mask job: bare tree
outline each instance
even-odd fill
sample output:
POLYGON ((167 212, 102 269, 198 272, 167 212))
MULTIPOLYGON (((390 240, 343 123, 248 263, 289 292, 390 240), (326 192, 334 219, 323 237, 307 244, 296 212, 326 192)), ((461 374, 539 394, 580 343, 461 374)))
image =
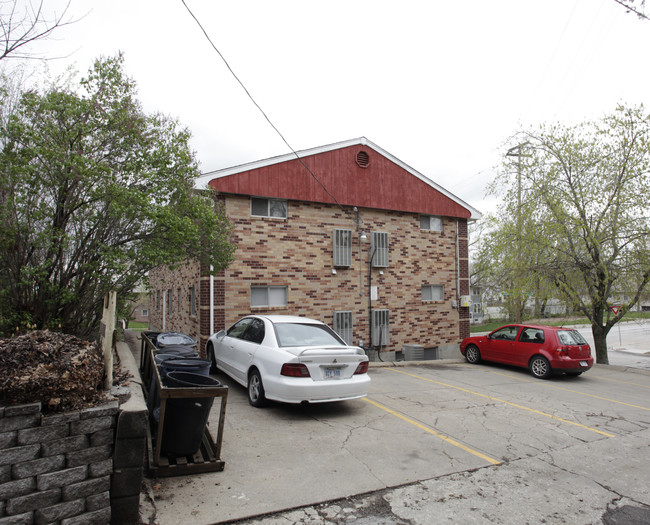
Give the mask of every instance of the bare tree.
POLYGON ((0 30, 2 34, 0 42, 0 60, 7 58, 17 58, 21 59, 36 58, 27 51, 27 47, 33 42, 47 38, 58 28, 68 25, 75 22, 67 16, 70 3, 69 1, 60 14, 54 13, 50 16, 44 12, 45 0, 40 0, 37 4, 30 1, 24 3, 17 0, 0 0, 0 30))

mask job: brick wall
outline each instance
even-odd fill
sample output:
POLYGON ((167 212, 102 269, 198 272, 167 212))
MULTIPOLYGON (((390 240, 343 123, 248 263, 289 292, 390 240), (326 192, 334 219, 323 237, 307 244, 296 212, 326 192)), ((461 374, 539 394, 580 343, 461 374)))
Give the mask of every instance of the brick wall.
POLYGON ((60 523, 64 525, 99 523, 109 523, 111 518, 110 496, 114 432, 118 401, 102 406, 68 413, 42 416, 39 403, 0 408, 0 524, 39 524, 60 523))
MULTIPOLYGON (((336 206, 290 201, 288 220, 250 217, 250 200, 246 197, 232 197, 227 200, 227 212, 234 224, 238 248, 235 262, 225 271, 225 327, 243 315, 254 313, 296 314, 320 319, 332 326, 334 311, 348 310, 353 312, 354 340, 368 342, 369 326, 368 301, 369 294, 368 269, 370 242, 360 242, 356 227, 356 217, 351 212, 343 211, 336 206), (290 302, 286 308, 250 308, 250 289, 251 285, 288 285, 290 302), (346 268, 337 268, 333 275, 332 237, 334 228, 353 230, 352 265, 346 268)), ((389 268, 372 268, 372 286, 377 288, 377 300, 372 301, 372 309, 390 309, 391 341, 388 350, 400 349, 403 344, 421 344, 428 347, 457 343, 459 338, 458 311, 451 307, 451 301, 457 299, 456 219, 445 219, 442 233, 420 229, 420 215, 377 210, 360 210, 360 230, 389 233, 389 268), (444 285, 444 301, 422 302, 421 289, 424 284, 444 285)))
MULTIPOLYGON (((388 309, 390 313, 390 344, 385 347, 386 351, 400 350, 404 344, 418 344, 427 347, 440 347, 458 344, 465 330, 465 321, 469 332, 469 309, 452 307, 462 293, 469 293, 466 220, 443 218, 443 232, 420 230, 419 214, 363 209, 359 210, 360 228, 356 231, 356 215, 349 209, 343 210, 334 205, 289 201, 287 219, 251 217, 249 197, 228 195, 226 199, 226 212, 234 226, 234 241, 237 245, 236 259, 229 268, 214 278, 214 332, 227 327, 243 316, 253 313, 291 314, 317 318, 333 326, 335 311, 351 311, 353 315, 353 342, 369 344, 369 273, 370 242, 360 242, 359 235, 363 229, 370 238, 371 232, 387 232, 389 239, 389 267, 371 269, 371 286, 377 290, 377 299, 372 301, 372 309, 388 309), (288 305, 284 307, 251 308, 251 286, 288 286, 288 305), (333 267, 333 229, 352 229, 352 266, 333 267), (443 301, 422 301, 422 285, 444 285, 443 301)), ((195 285, 200 289, 200 328, 197 319, 174 313, 166 318, 166 329, 183 331, 204 342, 210 334, 209 301, 210 278, 194 263, 174 272, 161 268, 150 274, 153 293, 195 285)), ((151 304, 152 327, 159 331, 162 326, 161 309, 151 304)))
POLYGON ((173 271, 165 267, 160 267, 150 273, 150 286, 152 291, 149 303, 149 325, 152 330, 161 331, 177 331, 185 333, 199 340, 200 300, 201 281, 199 274, 199 262, 189 260, 173 271), (192 288, 194 292, 195 302, 193 312, 191 306, 192 288), (171 291, 172 301, 171 314, 169 310, 169 297, 171 291))

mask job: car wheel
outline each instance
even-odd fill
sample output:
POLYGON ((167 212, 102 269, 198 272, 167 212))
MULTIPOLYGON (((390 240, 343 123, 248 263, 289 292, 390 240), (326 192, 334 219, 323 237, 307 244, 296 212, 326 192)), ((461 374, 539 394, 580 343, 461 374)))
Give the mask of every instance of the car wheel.
POLYGON ((210 362, 210 373, 215 375, 218 371, 216 357, 215 359, 213 344, 209 343, 206 348, 207 358, 210 362))
POLYGON ((552 374, 552 370, 549 361, 545 357, 541 356, 534 356, 531 360, 529 364, 529 369, 532 375, 537 378, 544 379, 548 378, 552 374))
POLYGON ((258 408, 265 406, 267 403, 264 392, 264 389, 260 373, 257 369, 253 369, 249 374, 248 383, 248 398, 251 405, 258 408))
POLYGON ((479 350, 477 346, 473 345, 469 345, 466 349, 465 354, 466 360, 470 363, 475 364, 479 363, 481 359, 481 355, 479 350))

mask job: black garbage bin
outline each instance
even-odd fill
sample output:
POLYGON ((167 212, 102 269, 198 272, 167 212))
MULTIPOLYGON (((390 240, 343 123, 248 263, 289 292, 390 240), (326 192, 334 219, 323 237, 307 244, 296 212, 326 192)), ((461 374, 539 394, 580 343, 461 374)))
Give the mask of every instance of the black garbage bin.
MULTIPOLYGON (((213 402, 214 397, 201 397, 197 393, 197 397, 183 398, 167 398, 161 449, 162 454, 176 456, 184 456, 193 454, 199 450, 204 432, 213 402)), ((208 376, 175 370, 169 372, 163 382, 165 386, 172 388, 186 388, 221 387, 221 382, 208 376)))

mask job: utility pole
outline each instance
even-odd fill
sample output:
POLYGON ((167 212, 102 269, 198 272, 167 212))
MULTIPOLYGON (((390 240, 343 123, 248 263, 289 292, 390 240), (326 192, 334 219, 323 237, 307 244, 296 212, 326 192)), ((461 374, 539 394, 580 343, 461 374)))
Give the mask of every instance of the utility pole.
POLYGON ((522 148, 529 143, 525 142, 511 148, 507 151, 506 156, 513 157, 517 157, 517 200, 516 223, 517 236, 516 240, 517 250, 517 267, 515 273, 515 317, 516 323, 521 323, 522 296, 521 269, 521 265, 522 243, 521 239, 522 219, 521 204, 522 196, 522 192, 521 175, 522 177, 521 160, 522 156, 528 156, 522 153, 522 148))

